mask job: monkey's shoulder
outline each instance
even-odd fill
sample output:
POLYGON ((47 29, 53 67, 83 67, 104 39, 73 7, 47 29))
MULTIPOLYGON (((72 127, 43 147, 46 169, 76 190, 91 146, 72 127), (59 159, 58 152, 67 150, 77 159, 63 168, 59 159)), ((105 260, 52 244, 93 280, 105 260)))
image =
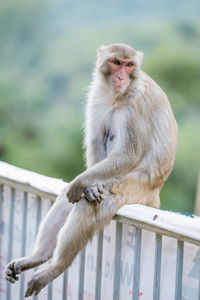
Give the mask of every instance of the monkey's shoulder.
POLYGON ((152 100, 161 99, 165 101, 169 101, 167 96, 165 92, 159 85, 156 81, 147 74, 144 71, 143 73, 143 80, 145 88, 144 91, 147 96, 151 96, 152 100))

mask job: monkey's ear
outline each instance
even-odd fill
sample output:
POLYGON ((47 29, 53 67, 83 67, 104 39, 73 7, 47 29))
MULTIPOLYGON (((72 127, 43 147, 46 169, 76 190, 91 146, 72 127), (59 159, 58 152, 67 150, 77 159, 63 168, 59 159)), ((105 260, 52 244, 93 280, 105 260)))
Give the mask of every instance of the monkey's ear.
POLYGON ((136 56, 137 64, 139 67, 142 63, 144 54, 142 54, 144 53, 140 51, 136 51, 136 56))
POLYGON ((97 53, 97 57, 101 55, 102 55, 102 54, 106 48, 106 46, 104 44, 102 45, 99 47, 98 46, 97 53))

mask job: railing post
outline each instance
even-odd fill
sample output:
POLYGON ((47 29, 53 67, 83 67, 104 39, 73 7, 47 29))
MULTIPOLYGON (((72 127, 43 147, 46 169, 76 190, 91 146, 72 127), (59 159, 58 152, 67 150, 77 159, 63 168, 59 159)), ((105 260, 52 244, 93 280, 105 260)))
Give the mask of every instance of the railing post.
POLYGON ((140 268, 141 250, 141 240, 142 232, 140 228, 136 228, 135 240, 134 255, 134 268, 133 285, 133 293, 132 300, 138 300, 140 291, 139 293, 140 279, 140 268))
POLYGON ((68 286, 68 271, 67 269, 64 273, 63 278, 63 295, 62 300, 67 300, 67 296, 68 286))
MULTIPOLYGON (((14 218, 14 214, 15 196, 15 189, 13 188, 11 188, 11 204, 10 208, 9 225, 9 231, 8 248, 8 262, 10 261, 12 257, 13 241, 13 234, 14 218)), ((9 282, 8 281, 7 286, 6 300, 10 300, 11 298, 11 286, 9 282)))
POLYGON ((83 300, 84 296, 84 281, 85 265, 85 248, 81 251, 80 256, 80 261, 79 278, 79 283, 78 294, 78 298, 79 300, 83 300))
POLYGON ((161 260, 162 242, 162 235, 156 234, 155 247, 155 253, 154 270, 154 279, 153 296, 153 300, 159 300, 160 298, 160 285, 161 267, 161 260))
POLYGON ((198 296, 197 300, 200 300, 200 267, 198 271, 199 275, 198 273, 199 276, 198 281, 199 279, 198 286, 198 296))
POLYGON ((101 300, 101 287, 102 269, 102 262, 103 244, 103 232, 101 229, 98 233, 97 240, 97 252, 96 269, 96 278, 95 295, 95 300, 101 300))
POLYGON ((177 243, 177 250, 176 267, 176 278, 175 295, 175 300, 181 300, 182 296, 182 282, 183 264, 184 246, 184 245, 183 241, 178 240, 177 243))
MULTIPOLYGON (((37 208, 36 215, 36 235, 37 235, 39 227, 41 220, 41 215, 42 201, 41 197, 37 196, 36 199, 37 206, 36 210, 37 208)), ((33 298, 35 300, 37 300, 37 296, 34 295, 33 298)), ((35 271, 39 268, 37 267, 33 270, 35 271)))
MULTIPOLYGON (((27 219, 27 201, 28 195, 27 197, 27 192, 24 192, 23 195, 23 211, 22 224, 21 229, 22 227, 22 239, 21 256, 23 257, 25 256, 26 248, 26 237, 27 219)), ((24 273, 22 272, 20 280, 20 299, 23 299, 24 297, 24 273)))
POLYGON ((119 300, 120 288, 121 262, 121 250, 122 232, 122 224, 118 222, 116 224, 116 228, 115 247, 115 251, 114 268, 114 272, 113 291, 113 300, 119 300))
POLYGON ((0 184, 0 252, 1 254, 2 246, 2 231, 1 233, 2 227, 2 221, 3 205, 3 185, 0 184))

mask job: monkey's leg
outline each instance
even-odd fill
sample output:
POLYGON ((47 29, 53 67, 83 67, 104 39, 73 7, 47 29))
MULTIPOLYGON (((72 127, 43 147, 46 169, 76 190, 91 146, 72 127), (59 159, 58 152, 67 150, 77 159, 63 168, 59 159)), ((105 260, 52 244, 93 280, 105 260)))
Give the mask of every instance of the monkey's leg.
POLYGON ((62 273, 66 268, 70 266, 73 260, 78 253, 87 243, 93 236, 96 229, 103 228, 111 219, 117 211, 126 201, 123 197, 106 192, 103 196, 102 202, 98 204, 90 203, 83 198, 79 202, 75 204, 65 224, 59 233, 57 245, 53 257, 52 262, 42 270, 39 271, 34 274, 32 280, 29 281, 25 296, 25 298, 34 294, 37 295, 40 291, 43 288, 62 273))
POLYGON ((17 259, 15 259, 8 263, 5 270, 5 278, 12 283, 14 283, 19 279, 18 276, 21 272, 35 267, 45 262, 52 257, 54 250, 56 246, 56 241, 57 235, 60 229, 64 224, 69 213, 72 209, 73 205, 66 200, 66 194, 67 188, 65 188, 56 200, 54 204, 42 222, 39 228, 39 231, 36 238, 36 243, 32 254, 28 256, 17 259))

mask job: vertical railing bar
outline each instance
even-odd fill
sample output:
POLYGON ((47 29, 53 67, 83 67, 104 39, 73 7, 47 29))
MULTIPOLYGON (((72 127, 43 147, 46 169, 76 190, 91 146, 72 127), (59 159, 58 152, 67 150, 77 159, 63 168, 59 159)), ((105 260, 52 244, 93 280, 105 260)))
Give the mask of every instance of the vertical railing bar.
MULTIPOLYGON (((23 195, 23 209, 22 226, 22 241, 21 256, 23 257, 25 256, 26 248, 26 237, 27 219, 27 192, 24 192, 23 195)), ((23 299, 24 297, 24 273, 21 274, 20 283, 20 299, 23 299)))
POLYGON ((176 278, 175 295, 175 300, 181 300, 182 296, 182 280, 183 268, 183 264, 184 246, 184 242, 179 240, 177 242, 177 249, 176 266, 176 278))
POLYGON ((115 246, 115 250, 114 267, 114 271, 113 290, 113 300, 119 300, 120 292, 120 286, 121 260, 121 252, 122 234, 122 224, 118 222, 116 224, 116 229, 115 246))
POLYGON ((2 226, 3 226, 2 222, 3 218, 2 219, 3 215, 3 201, 4 193, 3 195, 4 189, 4 187, 1 183, 0 188, 0 256, 2 253, 2 233, 3 235, 2 228, 3 230, 2 226))
MULTIPOLYGON (((66 269, 63 274, 63 289, 62 296, 62 300, 67 300, 68 286, 68 269, 66 269)), ((55 204, 53 203, 55 202, 51 202, 51 205, 55 204)))
POLYGON ((2 242, 2 231, 1 233, 2 227, 2 222, 3 206, 3 186, 1 183, 0 188, 0 252, 1 254, 2 242))
POLYGON ((63 296, 62 300, 67 300, 68 285, 68 271, 67 269, 64 273, 63 278, 63 296))
POLYGON ((198 289, 198 300, 200 300, 200 267, 198 271, 199 272, 199 276, 198 289))
MULTIPOLYGON (((48 300, 52 300, 53 296, 53 282, 51 282, 48 286, 48 300)), ((54 204, 52 203, 54 202, 50 201, 51 202, 51 206, 54 204)))
POLYGON ((80 256, 80 261, 79 278, 79 283, 78 294, 78 298, 79 300, 83 300, 84 296, 84 282, 85 266, 85 248, 81 251, 80 256))
POLYGON ((41 205, 42 201, 41 197, 37 196, 37 208, 36 223, 36 235, 38 231, 38 230, 41 220, 41 205))
POLYGON ((52 300, 52 295, 53 283, 51 282, 48 286, 48 300, 52 300))
POLYGON ((154 270, 154 278, 153 295, 153 300, 159 300, 160 298, 160 285, 161 267, 161 263, 162 245, 162 235, 158 234, 156 234, 155 247, 155 253, 154 270))
POLYGON ((133 293, 132 300, 138 300, 139 298, 140 277, 140 269, 141 251, 141 240, 142 232, 140 228, 136 228, 135 240, 134 255, 134 268, 133 285, 133 293))
MULTIPOLYGON (((41 221, 41 205, 42 201, 41 197, 37 196, 36 203, 37 201, 37 205, 36 220, 36 234, 38 233, 38 229, 41 221)), ((38 298, 38 297, 34 295, 33 298, 33 300, 37 300, 38 298)), ((33 270, 35 271, 39 268, 38 267, 33 270)))
MULTIPOLYGON (((10 224, 9 227, 8 244, 8 262, 10 261, 12 257, 13 239, 14 215, 14 211, 15 193, 15 189, 13 188, 11 188, 11 205, 10 209, 9 224, 10 224)), ((10 283, 7 283, 7 288, 6 299, 9 300, 11 299, 11 287, 10 283)))
POLYGON ((103 244, 103 230, 101 230, 98 232, 97 243, 97 254, 96 271, 96 283, 95 290, 95 300, 101 300, 101 288, 102 270, 102 262, 103 244))

